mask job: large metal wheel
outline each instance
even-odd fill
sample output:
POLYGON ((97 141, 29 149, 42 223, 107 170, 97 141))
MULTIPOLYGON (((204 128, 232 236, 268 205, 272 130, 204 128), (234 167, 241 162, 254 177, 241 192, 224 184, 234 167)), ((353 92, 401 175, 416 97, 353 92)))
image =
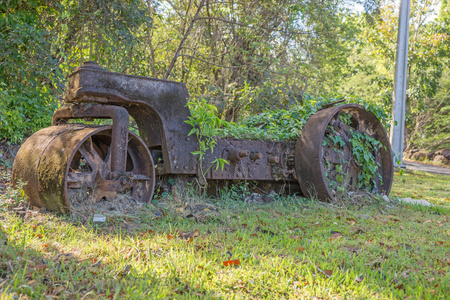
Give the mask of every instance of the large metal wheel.
POLYGON ((393 160, 390 144, 383 126, 373 113, 365 110, 362 106, 354 104, 346 104, 340 106, 324 109, 313 115, 306 123, 296 144, 295 155, 295 166, 297 177, 303 193, 308 197, 316 197, 323 201, 334 201, 340 196, 349 197, 355 192, 363 190, 368 192, 389 195, 393 178, 393 160), (364 142, 373 140, 376 146, 366 148, 371 149, 372 165, 361 165, 359 160, 354 137, 359 137, 364 142), (371 168, 372 176, 367 176, 367 168, 371 168))
POLYGON ((155 174, 154 165, 149 150, 141 139, 132 132, 128 132, 127 158, 124 172, 111 172, 111 126, 95 126, 80 124, 70 124, 45 128, 32 135, 21 147, 16 157, 13 168, 13 182, 16 184, 21 181, 25 183, 24 190, 31 204, 51 210, 65 213, 78 206, 86 204, 94 204, 102 200, 108 201, 120 196, 129 197, 130 201, 141 202, 148 202, 152 199, 155 183, 155 174))

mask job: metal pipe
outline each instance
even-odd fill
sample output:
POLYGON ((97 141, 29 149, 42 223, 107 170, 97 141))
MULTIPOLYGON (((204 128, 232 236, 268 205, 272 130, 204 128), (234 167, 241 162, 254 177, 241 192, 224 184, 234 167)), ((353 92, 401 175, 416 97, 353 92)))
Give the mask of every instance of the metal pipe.
POLYGON ((55 111, 52 121, 52 125, 57 125, 61 120, 89 118, 100 119, 112 119, 111 153, 111 171, 113 176, 125 172, 126 168, 127 149, 128 139, 129 115, 125 108, 117 106, 92 104, 93 103, 82 103, 61 108, 55 111))

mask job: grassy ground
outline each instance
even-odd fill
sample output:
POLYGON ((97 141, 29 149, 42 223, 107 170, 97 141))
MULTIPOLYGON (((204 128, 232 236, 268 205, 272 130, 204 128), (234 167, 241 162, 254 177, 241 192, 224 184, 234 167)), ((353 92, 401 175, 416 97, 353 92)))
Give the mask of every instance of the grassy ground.
MULTIPOLYGON (((235 197, 236 193, 227 193, 220 199, 210 200, 187 196, 160 204, 156 207, 151 205, 128 215, 109 215, 104 224, 77 223, 70 217, 26 208, 20 195, 7 189, 0 207, 0 299, 21 298, 143 299, 148 298, 181 299, 303 299, 444 299, 450 296, 450 237, 449 209, 444 206, 428 208, 377 201, 362 207, 338 207, 292 197, 278 197, 269 204, 246 204, 235 197)), ((423 198, 447 204, 449 193, 450 177, 419 173, 407 173, 402 176, 396 175, 392 196, 423 198)))
POLYGON ((450 176, 416 171, 412 172, 412 171, 405 170, 401 176, 396 171, 392 190, 390 196, 393 197, 403 198, 410 197, 414 199, 424 199, 435 204, 450 206, 450 176))

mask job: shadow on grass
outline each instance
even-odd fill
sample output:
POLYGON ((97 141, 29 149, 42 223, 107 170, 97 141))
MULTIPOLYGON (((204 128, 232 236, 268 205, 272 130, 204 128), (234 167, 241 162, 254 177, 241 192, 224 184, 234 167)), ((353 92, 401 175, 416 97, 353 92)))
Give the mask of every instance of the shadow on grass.
MULTIPOLYGON (((443 271, 434 265, 438 255, 432 245, 424 245, 414 240, 416 231, 421 231, 417 237, 431 239, 426 220, 435 216, 443 219, 446 211, 441 208, 399 207, 386 213, 377 211, 385 207, 371 207, 371 219, 357 217, 361 212, 356 209, 348 210, 306 202, 285 199, 266 205, 246 204, 225 200, 220 209, 220 216, 204 220, 171 210, 145 208, 137 214, 108 217, 106 222, 100 225, 75 223, 70 217, 50 213, 42 214, 42 218, 35 214, 23 219, 12 213, 8 213, 8 232, 14 233, 14 241, 9 252, 32 251, 25 255, 37 271, 27 276, 29 267, 22 264, 9 273, 8 281, 4 281, 1 288, 27 295, 54 295, 58 297, 104 298, 109 296, 117 298, 181 298, 217 299, 222 295, 262 298, 272 297, 299 298, 344 296, 369 298, 377 294, 383 297, 403 298, 415 292, 418 298, 424 297, 429 290, 416 290, 417 284, 426 289, 437 284, 436 296, 446 294, 438 274, 443 271), (410 276, 418 261, 425 262, 421 277, 410 276), (240 259, 240 266, 223 267, 223 260, 240 259), (421 220, 421 226, 407 220, 410 215, 421 220), (422 282, 428 275, 439 279, 431 283, 422 282), (414 231, 403 230, 401 226, 414 228, 414 231), (331 272, 332 278, 328 277, 321 272, 331 272), (43 270, 39 270, 39 264, 47 265, 43 270)), ((7 268, 10 258, 0 260, 7 268)))
MULTIPOLYGON (((0 298, 5 297, 26 296, 32 298, 40 298, 48 296, 58 298, 113 298, 117 299, 126 298, 142 299, 163 298, 219 298, 209 293, 207 289, 193 287, 189 281, 173 272, 161 277, 157 276, 154 272, 143 272, 128 264, 126 259, 119 259, 115 261, 106 257, 101 257, 97 251, 91 255, 86 251, 89 242, 81 238, 74 240, 69 237, 76 234, 86 235, 89 240, 91 231, 94 237, 117 236, 121 239, 126 239, 137 234, 124 230, 112 230, 104 228, 98 228, 89 224, 75 224, 65 221, 66 217, 50 213, 41 214, 31 211, 15 211, 0 212, 0 298), (60 224, 66 231, 70 245, 63 245, 64 231, 52 229, 52 224, 60 224)), ((116 253, 120 258, 128 253, 116 253)))

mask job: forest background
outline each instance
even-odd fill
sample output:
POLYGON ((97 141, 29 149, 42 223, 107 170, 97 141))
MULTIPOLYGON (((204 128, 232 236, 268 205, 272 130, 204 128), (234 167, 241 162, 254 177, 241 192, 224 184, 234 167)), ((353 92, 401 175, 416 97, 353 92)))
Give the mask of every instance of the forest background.
MULTIPOLYGON (((185 82, 192 99, 204 99, 217 107, 221 118, 228 121, 238 121, 247 116, 276 109, 287 109, 316 97, 359 98, 382 107, 390 115, 392 105, 393 85, 398 19, 398 0, 325 0, 315 1, 301 0, 263 1, 233 0, 171 0, 167 1, 145 0, 63 0, 0 0, 0 138, 17 144, 26 136, 41 128, 50 125, 52 112, 61 105, 67 76, 75 67, 92 59, 111 71, 185 82)), ((450 147, 450 3, 446 0, 412 0, 411 5, 407 102, 407 147, 431 150, 450 147)))

